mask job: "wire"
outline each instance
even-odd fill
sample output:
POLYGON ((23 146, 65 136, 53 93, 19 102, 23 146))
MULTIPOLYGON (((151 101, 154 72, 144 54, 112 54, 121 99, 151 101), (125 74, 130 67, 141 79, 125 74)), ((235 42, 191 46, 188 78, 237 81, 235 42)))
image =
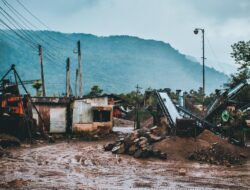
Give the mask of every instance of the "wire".
POLYGON ((33 30, 32 27, 35 28, 39 30, 39 28, 33 24, 20 13, 11 5, 5 0, 2 0, 2 1, 7 8, 22 22, 23 26, 24 26, 29 29, 28 33, 29 32, 36 36, 36 38, 37 38, 41 41, 45 43, 51 45, 49 46, 54 46, 55 48, 59 48, 59 46, 55 46, 53 43, 53 45, 47 42, 43 39, 35 32, 33 30), (29 26, 33 26, 31 27, 29 26))
MULTIPOLYGON (((44 59, 49 61, 53 63, 53 62, 58 61, 64 63, 65 60, 62 58, 63 56, 58 57, 60 56, 54 54, 51 50, 60 54, 62 53, 56 51, 61 47, 57 47, 53 44, 51 44, 47 42, 35 32, 34 32, 33 28, 39 29, 36 25, 31 22, 24 16, 19 12, 10 4, 5 0, 1 0, 3 3, 8 9, 11 12, 13 16, 10 15, 4 8, 0 6, 1 11, 0 12, 3 16, 9 23, 9 24, 4 21, 1 18, 0 22, 17 36, 29 44, 32 48, 32 51, 34 48, 37 52, 37 48, 38 44, 43 44, 44 49, 43 54, 44 59), (46 50, 46 46, 48 46, 50 50, 48 51, 46 50), (13 27, 9 26, 10 23, 13 27), (12 17, 15 16, 16 18, 12 17)), ((50 30, 51 30, 48 26, 37 17, 22 3, 18 0, 16 0, 22 7, 22 8, 38 21, 41 24, 50 30)), ((47 32, 48 31, 44 31, 43 36, 52 40, 56 41, 56 42, 61 44, 61 42, 56 39, 52 38, 47 32)), ((73 43, 71 39, 70 39, 66 36, 64 36, 66 40, 67 40, 71 43, 73 43)), ((7 31, 6 33, 5 31, 6 35, 8 35, 7 31)))
POLYGON ((25 35, 25 39, 26 37, 30 42, 31 43, 34 45, 35 45, 38 43, 33 41, 35 41, 32 36, 31 36, 26 32, 23 30, 21 25, 8 13, 0 6, 0 10, 3 10, 1 11, 0 12, 9 22, 9 23, 13 24, 11 25, 15 27, 14 28, 21 32, 24 37, 25 35))
POLYGON ((6 23, 0 18, 0 22, 4 25, 10 30, 14 33, 25 42, 26 42, 33 48, 34 48, 34 44, 32 43, 21 35, 14 30, 6 23))
MULTIPOLYGON (((51 31, 53 30, 36 16, 22 3, 18 0, 16 0, 19 4, 20 5, 22 6, 24 10, 26 10, 34 19, 35 17, 35 21, 36 20, 47 29, 51 31)), ((72 40, 66 36, 64 36, 66 40, 67 39, 71 44, 72 42, 72 40)), ((55 41, 56 41, 60 43, 57 39, 51 38, 55 41)))
POLYGON ((25 7, 27 6, 23 6, 25 5, 18 0, 16 0, 19 4, 20 5, 34 18, 42 25, 48 29, 51 30, 50 28, 37 17, 30 11, 29 10, 29 9, 25 7))
POLYGON ((217 65, 219 66, 222 72, 226 73, 224 68, 219 60, 217 55, 213 49, 209 40, 205 35, 205 37, 207 42, 211 52, 212 52, 213 56, 214 56, 215 60, 218 60, 215 62, 219 63, 217 65))

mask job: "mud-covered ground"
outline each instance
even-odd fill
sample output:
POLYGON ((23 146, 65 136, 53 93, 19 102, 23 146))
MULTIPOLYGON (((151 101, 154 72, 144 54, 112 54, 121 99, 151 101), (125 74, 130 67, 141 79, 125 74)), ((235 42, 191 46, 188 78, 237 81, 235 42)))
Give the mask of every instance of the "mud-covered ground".
POLYGON ((126 155, 115 155, 110 152, 105 152, 102 146, 110 140, 104 140, 88 142, 75 140, 65 141, 49 144, 33 145, 29 147, 15 148, 9 149, 10 155, 0 158, 0 189, 5 189, 9 188, 14 189, 131 189, 204 189, 249 189, 250 185, 250 161, 241 166, 233 166, 229 167, 204 164, 200 164, 196 162, 166 160, 166 161, 155 159, 140 160, 126 155), (180 168, 187 173, 183 176, 179 174, 180 168))

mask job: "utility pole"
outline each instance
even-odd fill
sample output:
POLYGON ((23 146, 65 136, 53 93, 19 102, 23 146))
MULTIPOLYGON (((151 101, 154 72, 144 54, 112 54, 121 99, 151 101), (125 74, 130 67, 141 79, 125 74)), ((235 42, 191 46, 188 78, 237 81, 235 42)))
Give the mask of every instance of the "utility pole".
POLYGON ((83 86, 82 75, 81 60, 81 46, 80 39, 77 43, 78 60, 78 78, 79 90, 79 94, 78 94, 81 98, 83 95, 83 86))
POLYGON ((78 97, 78 73, 79 75, 78 69, 76 69, 76 73, 75 84, 75 97, 78 97))
POLYGON ((70 92, 70 58, 67 58, 66 63, 66 97, 69 97, 71 95, 70 92))
POLYGON ((204 32, 205 32, 203 28, 202 33, 202 45, 203 43, 202 50, 203 53, 202 54, 203 68, 203 73, 202 71, 203 75, 203 116, 205 116, 205 109, 204 111, 205 105, 205 45, 204 36, 204 32))
POLYGON ((47 96, 46 95, 45 88, 44 76, 43 65, 43 56, 42 47, 39 43, 38 48, 40 58, 41 72, 42 86, 43 97, 47 96))
POLYGON ((205 58, 206 60, 205 55, 205 39, 204 41, 205 34, 205 30, 201 28, 197 28, 194 30, 194 34, 198 34, 199 31, 203 32, 202 33, 202 84, 203 94, 202 99, 203 103, 202 107, 203 117, 205 117, 205 58))
POLYGON ((139 86, 137 83, 136 90, 136 107, 134 108, 136 108, 135 112, 136 110, 136 115, 134 127, 136 129, 140 129, 140 125, 139 110, 139 97, 140 89, 143 89, 140 87, 139 86))

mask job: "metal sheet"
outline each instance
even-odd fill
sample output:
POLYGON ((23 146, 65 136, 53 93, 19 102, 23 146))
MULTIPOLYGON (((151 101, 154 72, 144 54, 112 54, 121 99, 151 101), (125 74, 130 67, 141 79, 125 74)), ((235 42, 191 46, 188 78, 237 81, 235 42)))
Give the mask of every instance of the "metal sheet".
POLYGON ((182 118, 177 110, 175 106, 169 97, 167 93, 163 92, 160 92, 159 94, 162 99, 164 102, 164 104, 168 111, 170 116, 175 124, 176 124, 176 119, 180 119, 182 118))
POLYGON ((85 102, 89 103, 93 106, 107 106, 108 104, 108 97, 97 97, 99 98, 86 99, 85 102))
MULTIPOLYGON (((50 127, 50 111, 49 113, 50 108, 48 106, 42 105, 36 105, 36 106, 38 110, 41 115, 42 118, 44 122, 45 131, 46 130, 48 131, 50 127)), ((36 119, 37 124, 39 128, 43 128, 43 123, 40 118, 39 118, 37 113, 35 109, 33 107, 32 110, 33 118, 36 119)))
POLYGON ((59 107, 57 108, 50 108, 50 128, 49 132, 52 133, 65 133, 66 131, 66 108, 59 107))
POLYGON ((73 126, 74 124, 85 123, 89 123, 93 122, 93 117, 92 108, 91 104, 87 103, 83 100, 76 100, 75 102, 74 100, 73 113, 73 126))

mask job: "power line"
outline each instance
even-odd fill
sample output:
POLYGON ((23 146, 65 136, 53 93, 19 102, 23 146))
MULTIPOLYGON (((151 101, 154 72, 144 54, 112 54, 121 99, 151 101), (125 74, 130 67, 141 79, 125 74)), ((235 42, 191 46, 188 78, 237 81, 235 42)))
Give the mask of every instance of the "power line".
MULTIPOLYGON (((48 45, 52 50, 57 51, 59 47, 57 47, 53 48, 52 45, 43 40, 37 33, 33 31, 33 29, 29 26, 27 25, 31 25, 33 27, 38 28, 27 19, 20 13, 10 4, 5 0, 1 0, 4 4, 11 12, 17 18, 14 18, 4 9, 0 6, 1 12, 0 12, 3 16, 9 23, 9 24, 8 24, 1 19, 1 23, 10 30, 17 36, 23 40, 23 41, 28 42, 29 45, 37 51, 37 48, 38 44, 42 44, 44 43, 48 45), (14 29, 9 25, 10 24, 14 27, 14 29), (29 30, 25 29, 28 28, 29 30)), ((62 62, 64 62, 63 58, 57 56, 51 52, 49 51, 44 51, 44 57, 48 60, 52 62, 55 62, 55 60, 62 62)), ((40 21, 39 23, 44 25, 48 28, 50 28, 46 25, 30 11, 19 1, 17 0, 20 5, 30 14, 35 18, 40 21)), ((45 32, 45 37, 49 38, 57 42, 58 43, 59 41, 52 38, 48 35, 45 32)))
POLYGON ((27 38, 30 42, 31 43, 34 45, 35 45, 38 43, 33 41, 35 41, 32 36, 31 36, 26 32, 23 30, 21 25, 7 12, 0 6, 0 11, 1 9, 0 13, 5 17, 3 18, 6 18, 11 25, 21 33, 22 33, 23 37, 24 35, 26 39, 27 38))
POLYGON ((213 55, 215 59, 218 64, 217 64, 224 73, 225 73, 225 71, 220 61, 219 60, 217 55, 213 49, 210 42, 208 38, 206 36, 206 40, 208 44, 209 48, 213 55))
MULTIPOLYGON (((42 42, 47 43, 51 46, 52 46, 52 44, 49 43, 45 41, 35 32, 33 30, 30 26, 39 30, 39 28, 33 24, 20 13, 10 4, 5 0, 2 0, 2 1, 7 8, 22 22, 23 26, 25 26, 28 30, 31 33, 37 37, 35 38, 37 38, 42 41, 42 42)), ((59 48, 59 47, 54 45, 54 43, 53 46, 55 46, 55 48, 59 48)))
POLYGON ((34 48, 34 44, 32 43, 21 35, 14 30, 5 22, 0 18, 0 22, 4 25, 10 30, 14 33, 25 42, 29 43, 29 45, 33 48, 34 48))
MULTIPOLYGON (((51 31, 53 30, 41 20, 36 16, 22 3, 18 0, 16 0, 19 4, 20 5, 22 6, 24 10, 25 10, 36 20, 47 29, 51 31)), ((71 43, 73 43, 70 38, 69 39, 66 35, 65 38, 66 39, 71 43)), ((53 38, 53 40, 57 41, 57 42, 59 41, 53 38)))
POLYGON ((18 0, 16 0, 19 4, 20 5, 34 18, 41 24, 48 29, 51 30, 50 28, 37 17, 30 11, 29 10, 29 9, 25 7, 27 6, 23 6, 25 5, 18 0))

